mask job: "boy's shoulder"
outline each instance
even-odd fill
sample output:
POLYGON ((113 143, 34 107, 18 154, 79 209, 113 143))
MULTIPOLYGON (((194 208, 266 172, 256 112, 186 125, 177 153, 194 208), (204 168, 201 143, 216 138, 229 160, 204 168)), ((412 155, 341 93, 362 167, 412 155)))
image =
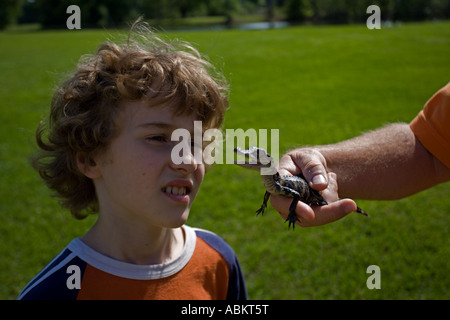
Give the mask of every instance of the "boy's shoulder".
POLYGON ((232 247, 222 238, 216 234, 208 230, 196 228, 192 228, 195 232, 198 238, 204 242, 221 256, 228 266, 229 273, 228 286, 228 291, 226 299, 234 300, 247 299, 245 283, 239 261, 232 247))
POLYGON ((67 247, 66 247, 42 270, 25 286, 18 298, 20 300, 24 299, 25 300, 71 300, 76 298, 77 290, 72 290, 72 286, 78 286, 73 280, 71 274, 76 276, 81 272, 83 272, 87 264, 82 260, 67 247), (40 285, 45 282, 45 286, 40 285))
POLYGON ((218 235, 211 231, 199 228, 192 228, 195 232, 196 236, 202 240, 217 252, 222 255, 224 259, 229 263, 227 264, 233 264, 236 258, 236 255, 232 247, 222 238, 218 235))

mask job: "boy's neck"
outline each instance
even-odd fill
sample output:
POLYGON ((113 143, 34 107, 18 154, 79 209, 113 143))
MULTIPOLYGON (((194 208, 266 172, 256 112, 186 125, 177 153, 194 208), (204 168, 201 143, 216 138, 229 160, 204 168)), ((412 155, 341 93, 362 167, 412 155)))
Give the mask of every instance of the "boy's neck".
POLYGON ((126 230, 123 225, 115 223, 109 223, 102 220, 100 216, 94 226, 80 239, 93 249, 104 255, 123 262, 141 265, 149 265, 166 263, 179 257, 183 251, 185 240, 185 233, 182 227, 173 229, 171 228, 147 228, 141 225, 134 225, 128 221, 126 230))

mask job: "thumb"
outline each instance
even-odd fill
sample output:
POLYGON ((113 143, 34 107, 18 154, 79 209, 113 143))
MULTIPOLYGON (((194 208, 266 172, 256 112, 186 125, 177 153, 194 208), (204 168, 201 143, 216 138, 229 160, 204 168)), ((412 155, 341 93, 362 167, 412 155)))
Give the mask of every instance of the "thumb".
POLYGON ((328 177, 326 167, 326 161, 324 157, 318 150, 310 148, 305 148, 294 150, 290 155, 292 160, 301 170, 304 176, 312 188, 320 191, 325 189, 328 185, 328 177))

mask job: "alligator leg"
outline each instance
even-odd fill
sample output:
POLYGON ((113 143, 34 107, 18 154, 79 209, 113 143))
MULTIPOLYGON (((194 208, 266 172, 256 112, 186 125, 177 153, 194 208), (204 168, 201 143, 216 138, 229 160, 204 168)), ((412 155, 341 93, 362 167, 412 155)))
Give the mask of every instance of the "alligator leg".
POLYGON ((326 205, 328 204, 326 200, 323 197, 320 192, 311 188, 310 191, 311 194, 313 198, 315 198, 314 200, 307 204, 310 205, 317 205, 319 206, 326 205))
POLYGON ((256 211, 257 215, 261 214, 263 215, 264 213, 265 208, 266 210, 267 204, 267 203, 270 197, 270 193, 266 191, 264 197, 263 204, 262 202, 261 208, 256 211))
POLYGON ((291 204, 289 208, 289 213, 287 219, 284 221, 289 221, 289 223, 288 230, 292 224, 292 226, 294 231, 295 227, 295 224, 298 220, 301 224, 301 222, 297 217, 295 213, 295 209, 299 200, 299 196, 295 195, 291 204))

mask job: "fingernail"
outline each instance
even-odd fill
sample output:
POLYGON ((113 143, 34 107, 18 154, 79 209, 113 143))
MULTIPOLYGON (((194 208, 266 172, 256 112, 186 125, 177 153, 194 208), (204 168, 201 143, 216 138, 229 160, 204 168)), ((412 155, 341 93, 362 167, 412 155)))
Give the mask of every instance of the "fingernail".
POLYGON ((324 176, 322 175, 317 175, 313 177, 311 181, 313 185, 317 185, 326 184, 326 180, 324 176))

